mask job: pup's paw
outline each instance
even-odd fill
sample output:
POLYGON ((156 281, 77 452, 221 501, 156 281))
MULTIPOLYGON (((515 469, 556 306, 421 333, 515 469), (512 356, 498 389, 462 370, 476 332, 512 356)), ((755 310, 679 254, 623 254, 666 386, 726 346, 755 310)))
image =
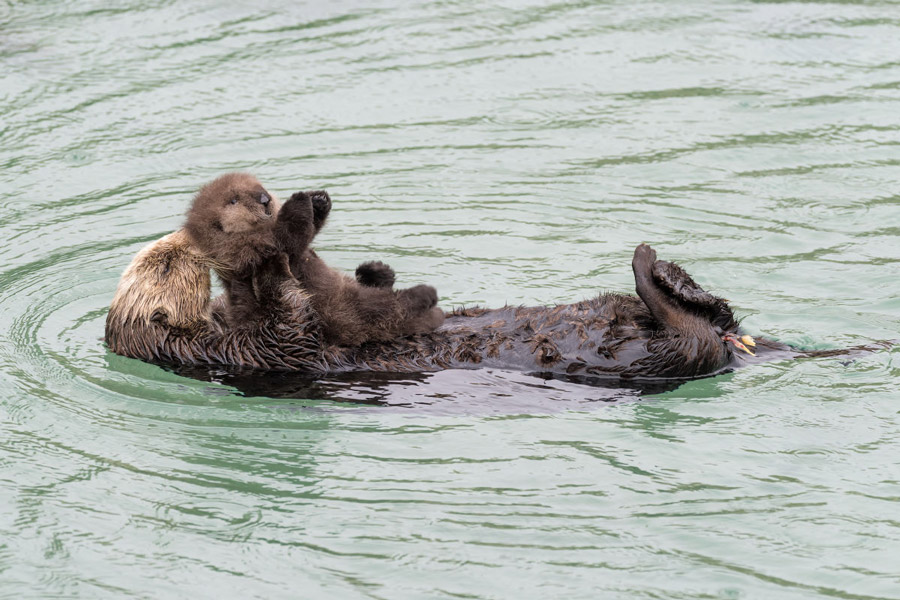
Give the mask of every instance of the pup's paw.
POLYGON ((317 231, 323 226, 326 219, 330 213, 332 206, 332 202, 327 192, 323 190, 306 191, 306 194, 310 197, 313 209, 314 219, 314 223, 317 231))
POLYGON ((395 272, 390 266, 380 261, 371 261, 360 264, 355 271, 357 281, 363 286, 381 288, 392 288, 395 282, 395 272))
POLYGON ((288 256, 284 253, 276 250, 273 254, 254 268, 253 275, 257 280, 257 282, 264 282, 270 284, 276 284, 282 281, 293 277, 290 268, 288 256))
POLYGON ((313 210, 311 198, 306 192, 295 192, 283 205, 278 214, 278 219, 284 222, 302 224, 309 223, 313 218, 313 210))
POLYGON ((426 311, 436 306, 438 299, 437 291, 434 287, 427 285, 418 285, 402 291, 405 298, 407 305, 411 312, 417 313, 426 311))

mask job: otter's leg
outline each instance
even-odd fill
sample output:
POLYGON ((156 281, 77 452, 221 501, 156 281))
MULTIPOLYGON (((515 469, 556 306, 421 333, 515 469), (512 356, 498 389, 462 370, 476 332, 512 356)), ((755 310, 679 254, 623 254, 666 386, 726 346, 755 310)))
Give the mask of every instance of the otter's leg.
POLYGON ((391 289, 395 282, 395 272, 390 266, 380 261, 369 261, 359 265, 355 271, 356 279, 362 286, 391 289))
POLYGON ((437 292, 432 286, 418 285, 413 287, 396 291, 382 288, 359 286, 355 288, 356 298, 354 303, 355 309, 360 317, 361 333, 367 341, 388 341, 400 336, 433 331, 444 321, 444 313, 437 305, 437 292))
POLYGON ((232 279, 228 281, 223 281, 224 294, 226 299, 226 321, 231 328, 241 328, 260 319, 260 308, 253 288, 252 277, 239 279, 232 279))
MULTIPOLYGON (((358 266, 356 270, 356 279, 360 284, 368 287, 385 288, 393 287, 395 280, 395 274, 392 268, 380 261, 369 261, 358 266)), ((313 223, 316 234, 321 230, 332 208, 332 202, 327 192, 322 190, 304 192, 310 199, 313 210, 313 223)))
POLYGON ((635 250, 632 263, 637 293, 646 305, 654 318, 660 325, 668 329, 676 330, 685 329, 685 312, 677 307, 664 291, 658 286, 653 277, 653 267, 656 260, 656 252, 649 245, 641 244, 635 250))
POLYGON ((442 325, 446 316, 445 312, 438 306, 435 306, 430 309, 407 319, 404 329, 404 334, 424 333, 433 331, 442 325))
POLYGON ((412 316, 420 314, 425 312, 436 306, 438 299, 437 291, 434 287, 427 285, 417 285, 410 288, 397 291, 396 294, 401 306, 408 315, 412 316))
POLYGON ((280 250, 286 253, 290 262, 291 270, 295 276, 299 276, 301 269, 301 262, 316 232, 314 225, 315 216, 311 197, 306 192, 297 192, 286 201, 279 212, 275 227, 275 239, 280 250))
POLYGON ((226 321, 231 328, 248 328, 270 319, 283 294, 283 284, 289 280, 296 282, 291 273, 287 254, 279 253, 265 260, 254 269, 251 275, 224 281, 223 285, 227 308, 226 313, 226 321))
POLYGON ((419 285, 395 292, 404 314, 404 319, 400 326, 400 334, 405 335, 432 331, 443 323, 445 316, 444 312, 437 306, 438 296, 435 288, 428 285, 419 285))
POLYGON ((290 281, 297 283, 291 272, 288 255, 282 253, 262 263, 255 271, 252 278, 252 287, 254 296, 256 300, 258 309, 265 313, 269 312, 269 308, 280 300, 283 294, 283 286, 285 282, 290 281))
POLYGON ((656 253, 649 245, 641 244, 635 251, 632 264, 636 283, 636 291, 648 308, 654 318, 665 331, 665 335, 653 338, 648 342, 647 347, 651 352, 650 356, 632 365, 632 374, 668 377, 693 377, 712 373, 726 366, 731 358, 720 332, 709 318, 694 313, 679 302, 666 287, 662 287, 654 278, 654 266, 656 262, 656 253))

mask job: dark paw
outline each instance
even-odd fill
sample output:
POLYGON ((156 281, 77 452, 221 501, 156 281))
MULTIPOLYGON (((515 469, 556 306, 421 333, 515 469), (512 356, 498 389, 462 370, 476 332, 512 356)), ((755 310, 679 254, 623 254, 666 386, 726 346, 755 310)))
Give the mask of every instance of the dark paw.
POLYGON ((327 192, 323 190, 307 191, 306 194, 310 197, 313 209, 314 217, 314 224, 317 231, 323 226, 326 219, 330 213, 332 206, 332 202, 327 192))
POLYGON ((640 244, 635 250, 632 263, 635 270, 639 267, 643 270, 650 270, 656 260, 657 255, 655 250, 647 244, 640 244))
POLYGON ((424 327, 423 332, 432 331, 441 326, 445 320, 445 312, 439 308, 435 306, 426 313, 424 321, 424 327))
POLYGON ((434 287, 427 285, 418 285, 402 291, 405 302, 410 312, 415 313, 426 311, 436 306, 438 299, 437 291, 434 287))
POLYGON ((273 244, 267 243, 259 245, 257 249, 258 259, 256 262, 260 262, 271 259, 277 255, 281 250, 273 244))
POLYGON ((313 216, 314 212, 312 206, 311 197, 305 192, 296 192, 284 203, 279 212, 278 219, 282 221, 293 223, 308 223, 313 216))
POLYGON ((392 288, 395 282, 395 273, 391 267, 380 261, 371 261, 360 264, 355 271, 357 281, 363 286, 379 288, 392 288))
POLYGON ((701 306, 713 306, 718 299, 704 290, 677 264, 666 261, 656 261, 653 265, 652 270, 654 281, 669 295, 685 303, 701 306))
POLYGON ((272 286, 278 285, 285 280, 293 277, 290 268, 288 257, 284 252, 276 252, 269 258, 256 267, 253 274, 257 286, 267 285, 272 286))

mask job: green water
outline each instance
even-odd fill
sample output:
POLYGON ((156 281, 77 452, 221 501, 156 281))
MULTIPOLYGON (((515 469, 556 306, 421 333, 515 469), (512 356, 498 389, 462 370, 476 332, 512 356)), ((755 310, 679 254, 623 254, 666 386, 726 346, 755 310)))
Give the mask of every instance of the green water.
POLYGON ((0 598, 93 597, 296 598, 900 598, 900 350, 877 352, 846 364, 837 358, 769 363, 645 396, 493 371, 442 373, 432 377, 319 382, 197 380, 107 353, 99 338, 118 276, 139 247, 177 228, 194 189, 223 171, 250 169, 278 195, 316 187, 329 189, 336 205, 316 247, 331 264, 350 269, 365 258, 389 261, 403 285, 426 281, 438 286, 443 306, 553 303, 633 288, 629 256, 644 241, 735 305, 749 331, 807 347, 833 348, 900 336, 900 5, 894 2, 396 2, 162 2, 0 3, 0 598))

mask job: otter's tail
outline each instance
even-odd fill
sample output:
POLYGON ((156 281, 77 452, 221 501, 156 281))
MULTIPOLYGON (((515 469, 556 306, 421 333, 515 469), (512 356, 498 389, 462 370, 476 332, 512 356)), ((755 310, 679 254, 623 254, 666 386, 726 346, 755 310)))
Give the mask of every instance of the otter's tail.
POLYGON ((900 340, 877 341, 847 348, 823 350, 804 350, 779 342, 761 337, 755 337, 755 354, 752 356, 741 353, 737 354, 743 364, 754 364, 779 360, 809 359, 835 357, 843 357, 849 361, 855 358, 894 347, 899 344, 900 340))
POLYGON ((793 349, 793 357, 798 359, 809 358, 836 357, 834 356, 853 358, 891 348, 900 343, 900 340, 885 340, 841 349, 819 350, 801 350, 793 349))

